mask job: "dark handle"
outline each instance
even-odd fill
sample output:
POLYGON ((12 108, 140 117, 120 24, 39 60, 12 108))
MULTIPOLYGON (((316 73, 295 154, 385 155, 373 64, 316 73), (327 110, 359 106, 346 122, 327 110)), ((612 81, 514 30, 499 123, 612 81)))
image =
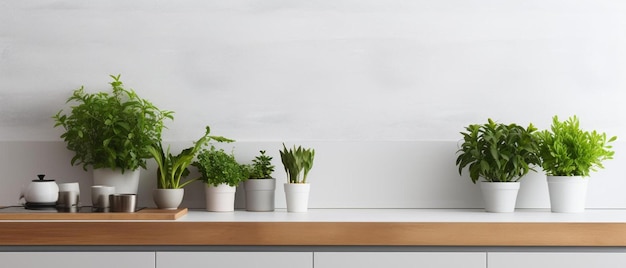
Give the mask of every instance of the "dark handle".
POLYGON ((40 180, 44 180, 45 174, 38 174, 37 176, 39 179, 40 180))

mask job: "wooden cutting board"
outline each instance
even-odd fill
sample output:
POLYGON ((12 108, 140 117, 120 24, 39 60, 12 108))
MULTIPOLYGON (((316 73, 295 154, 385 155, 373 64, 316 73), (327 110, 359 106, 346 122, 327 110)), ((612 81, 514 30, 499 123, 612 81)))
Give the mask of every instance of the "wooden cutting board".
POLYGON ((14 212, 8 211, 4 213, 0 206, 0 220, 175 220, 187 214, 188 210, 187 208, 182 208, 174 210, 164 210, 153 208, 144 208, 132 213, 110 212, 106 213, 100 212, 61 213, 57 212, 50 212, 24 211, 14 212))

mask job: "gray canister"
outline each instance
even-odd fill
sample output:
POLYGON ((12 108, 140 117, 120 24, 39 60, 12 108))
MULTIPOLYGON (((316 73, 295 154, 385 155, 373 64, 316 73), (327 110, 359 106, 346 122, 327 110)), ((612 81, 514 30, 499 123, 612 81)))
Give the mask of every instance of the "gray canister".
POLYGON ((111 212, 135 212, 136 208, 136 194, 113 194, 109 195, 109 199, 110 209, 111 212))

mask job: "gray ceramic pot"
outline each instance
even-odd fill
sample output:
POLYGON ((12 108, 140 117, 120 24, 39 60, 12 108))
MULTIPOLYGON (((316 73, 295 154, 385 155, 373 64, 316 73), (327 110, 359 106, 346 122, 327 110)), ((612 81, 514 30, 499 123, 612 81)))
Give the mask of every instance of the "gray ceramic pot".
POLYGON ((261 212, 274 211, 275 207, 275 196, 276 180, 273 178, 269 179, 249 179, 244 182, 246 206, 246 211, 252 211, 261 212))
POLYGON ((153 199, 155 203, 159 209, 174 210, 178 208, 182 202, 184 195, 184 189, 153 189, 153 199))

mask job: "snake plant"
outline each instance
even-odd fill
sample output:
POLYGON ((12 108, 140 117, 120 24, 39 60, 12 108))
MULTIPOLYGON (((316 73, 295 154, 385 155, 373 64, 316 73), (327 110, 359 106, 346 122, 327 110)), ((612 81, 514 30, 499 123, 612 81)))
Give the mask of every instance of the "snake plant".
POLYGON ((294 145, 293 149, 287 149, 283 142, 283 150, 280 150, 280 154, 283 165, 288 178, 288 183, 307 183, 307 176, 313 165, 315 153, 314 149, 307 149, 300 146, 296 147, 294 145))

